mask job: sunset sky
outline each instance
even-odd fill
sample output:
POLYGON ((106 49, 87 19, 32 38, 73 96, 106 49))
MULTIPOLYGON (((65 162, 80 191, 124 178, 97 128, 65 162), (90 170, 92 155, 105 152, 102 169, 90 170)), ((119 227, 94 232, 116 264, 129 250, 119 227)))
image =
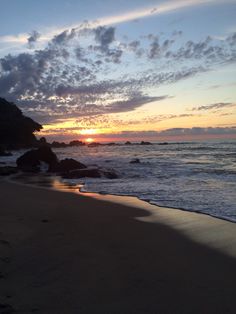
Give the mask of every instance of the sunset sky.
POLYGON ((50 140, 65 141, 90 138, 101 141, 128 140, 138 140, 142 139, 155 141, 169 139, 181 139, 236 138, 236 0, 175 0, 171 1, 127 0, 112 1, 104 0, 43 0, 39 1, 25 0, 0 0, 1 9, 0 30, 0 96, 16 103, 26 114, 45 126, 39 136, 45 136, 50 140))

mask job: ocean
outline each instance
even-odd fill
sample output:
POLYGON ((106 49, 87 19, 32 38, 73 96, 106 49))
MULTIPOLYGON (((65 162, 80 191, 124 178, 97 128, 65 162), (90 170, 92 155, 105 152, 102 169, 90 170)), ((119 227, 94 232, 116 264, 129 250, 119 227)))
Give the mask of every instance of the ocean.
MULTIPOLYGON (((154 145, 116 145, 112 146, 104 145, 93 147, 82 146, 53 149, 59 159, 68 158, 73 158, 87 165, 94 166, 96 165, 108 169, 114 169, 120 178, 117 179, 98 178, 100 179, 89 178, 68 180, 62 179, 65 182, 82 185, 82 191, 97 192, 103 194, 126 195, 137 197, 152 204, 208 214, 223 219, 236 222, 236 141, 220 142, 215 142, 196 142, 170 143, 166 145, 152 144, 154 145), (129 163, 133 160, 138 158, 140 163, 129 163)), ((15 158, 22 152, 16 152, 12 157, 8 157, 8 161, 14 162, 15 158)))

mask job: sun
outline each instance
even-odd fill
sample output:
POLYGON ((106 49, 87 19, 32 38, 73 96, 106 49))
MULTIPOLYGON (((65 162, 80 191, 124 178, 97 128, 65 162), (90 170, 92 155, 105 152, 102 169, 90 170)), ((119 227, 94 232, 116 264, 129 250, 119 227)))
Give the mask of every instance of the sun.
POLYGON ((85 142, 90 143, 94 142, 94 139, 92 138, 87 138, 86 137, 85 142))

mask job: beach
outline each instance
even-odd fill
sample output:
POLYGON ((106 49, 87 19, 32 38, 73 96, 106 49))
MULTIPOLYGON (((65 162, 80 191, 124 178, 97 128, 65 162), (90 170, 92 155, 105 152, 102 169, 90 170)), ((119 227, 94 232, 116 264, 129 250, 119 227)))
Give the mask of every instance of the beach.
MULTIPOLYGON (((18 184, 1 180, 0 185, 1 196, 0 217, 0 245, 1 251, 0 266, 0 313, 119 313, 235 313, 236 303, 235 293, 236 279, 236 260, 234 256, 214 247, 195 240, 174 226, 173 217, 171 225, 166 223, 156 215, 150 224, 151 214, 140 207, 127 205, 95 198, 90 196, 18 184)), ((196 220, 201 216, 200 222, 204 227, 204 237, 209 237, 212 244, 222 230, 217 224, 218 219, 194 213, 186 213, 196 220)), ((230 230, 231 237, 225 237, 225 247, 233 248, 236 230, 235 224, 225 221, 222 237, 230 230)), ((198 226, 197 232, 201 232, 201 226, 198 226)), ((189 228, 193 228, 193 222, 189 228)), ((185 213, 181 212, 183 218, 185 213)))

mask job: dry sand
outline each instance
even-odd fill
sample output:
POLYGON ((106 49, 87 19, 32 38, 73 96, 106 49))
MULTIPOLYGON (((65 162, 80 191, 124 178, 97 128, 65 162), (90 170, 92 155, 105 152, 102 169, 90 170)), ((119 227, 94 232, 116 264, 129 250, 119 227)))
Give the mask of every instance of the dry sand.
MULTIPOLYGON (((120 314, 143 313, 196 313, 200 314, 219 313, 236 313, 236 259, 202 243, 198 243, 179 231, 155 218, 155 223, 138 220, 134 217, 148 217, 148 213, 142 209, 99 200, 90 197, 25 186, 1 181, 0 187, 0 313, 51 313, 55 314, 86 313, 120 314)), ((235 224, 225 222, 224 229, 235 230, 235 224)), ((204 230, 207 238, 207 229, 205 221, 204 230)), ((208 225, 214 225, 214 217, 208 225)))

